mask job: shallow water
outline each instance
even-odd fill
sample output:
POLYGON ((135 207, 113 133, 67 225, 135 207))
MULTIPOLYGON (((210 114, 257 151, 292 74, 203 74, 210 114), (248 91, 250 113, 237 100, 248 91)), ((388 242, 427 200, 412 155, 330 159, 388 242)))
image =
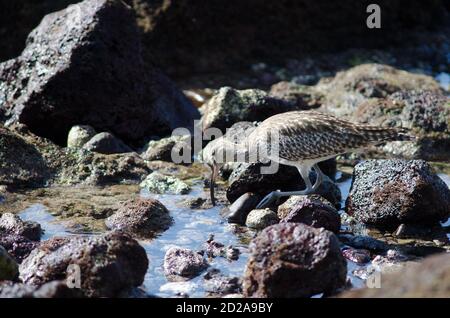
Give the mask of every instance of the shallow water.
MULTIPOLYGON (((164 276, 163 265, 165 252, 172 246, 177 246, 197 250, 202 249, 210 234, 214 234, 215 240, 227 246, 231 245, 240 249, 241 253, 238 261, 229 261, 222 257, 209 259, 210 268, 218 268, 224 275, 242 277, 248 257, 247 243, 250 237, 254 235, 253 231, 230 224, 220 217, 220 206, 205 210, 194 210, 180 207, 177 203, 190 197, 197 197, 205 194, 200 183, 197 183, 189 195, 154 195, 142 190, 141 196, 155 198, 161 201, 169 210, 174 220, 174 224, 169 229, 154 240, 140 242, 147 252, 150 264, 146 275, 143 287, 148 294, 164 297, 172 297, 187 294, 191 297, 202 297, 207 294, 202 285, 203 274, 186 282, 168 282, 164 276)), ((23 220, 31 220, 39 222, 45 231, 43 240, 55 236, 73 235, 66 229, 63 222, 57 222, 44 205, 36 204, 26 209, 19 214, 23 220)), ((354 287, 364 287, 364 281, 351 273, 360 266, 348 260, 348 274, 354 287)), ((343 207, 351 185, 351 177, 337 183, 342 193, 341 207, 343 207)), ((450 186, 450 176, 443 174, 438 175, 450 186)), ((442 225, 450 226, 450 219, 442 225)), ((340 179, 340 172, 336 178, 340 179)))

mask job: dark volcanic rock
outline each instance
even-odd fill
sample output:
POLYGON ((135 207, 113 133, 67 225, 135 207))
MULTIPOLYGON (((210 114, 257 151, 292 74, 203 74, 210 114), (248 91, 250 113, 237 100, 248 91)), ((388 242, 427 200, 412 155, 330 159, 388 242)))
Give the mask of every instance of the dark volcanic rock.
MULTIPOLYGON (((227 197, 230 202, 234 202, 242 195, 248 192, 252 192, 261 196, 265 196, 272 191, 279 190, 284 191, 303 190, 305 186, 297 168, 291 166, 279 165, 278 171, 273 174, 260 174, 260 168, 264 165, 260 163, 240 163, 233 171, 228 180, 229 185, 227 189, 227 197)), ((324 180, 318 191, 322 196, 329 200, 334 204, 339 204, 340 198, 340 190, 329 180, 324 180)), ((320 167, 327 167, 326 171, 331 171, 330 166, 336 164, 334 160, 328 160, 323 162, 319 163, 320 167)), ((313 183, 314 179, 315 174, 311 172, 310 177, 313 183)))
POLYGON ((322 227, 337 234, 340 230, 341 223, 339 214, 331 203, 317 195, 310 195, 308 196, 292 196, 284 203, 278 207, 278 216, 281 220, 281 222, 293 222, 302 223, 317 228, 322 227))
POLYGON ((27 284, 7 282, 0 283, 0 298, 79 298, 84 296, 79 289, 73 288, 69 288, 64 281, 52 281, 41 286, 25 285, 27 284))
POLYGON ((40 225, 36 222, 30 221, 25 221, 21 220, 19 216, 11 213, 3 213, 0 218, 0 236, 9 235, 15 235, 22 236, 30 240, 35 241, 39 241, 42 234, 42 230, 40 225))
POLYGON ((11 234, 0 234, 0 246, 3 246, 11 256, 13 256, 18 263, 20 263, 30 254, 32 250, 39 246, 39 242, 33 241, 23 236, 11 234))
POLYGON ((200 273, 208 267, 208 265, 206 261, 201 254, 188 249, 179 248, 177 247, 171 247, 166 253, 164 259, 164 272, 168 280, 172 281, 183 280, 189 279, 199 275, 200 273))
POLYGON ((343 256, 347 259, 351 260, 351 261, 359 264, 363 264, 367 263, 371 260, 369 251, 361 249, 345 248, 342 252, 343 256))
POLYGON ((354 248, 359 249, 366 249, 371 251, 380 252, 385 252, 390 247, 384 242, 376 239, 369 236, 354 235, 346 234, 342 234, 338 236, 341 242, 354 248))
POLYGON ((333 233, 324 229, 318 229, 299 223, 282 223, 265 228, 250 244, 250 256, 244 276, 243 288, 245 297, 308 297, 320 293, 331 293, 345 284, 346 278, 346 262, 341 253, 338 240, 333 233))
POLYGON ((134 239, 120 232, 110 232, 103 235, 90 237, 78 236, 67 238, 53 238, 44 242, 25 259, 19 267, 20 277, 25 284, 36 285, 42 285, 50 281, 66 279, 68 265, 76 265, 80 267, 81 281, 81 290, 87 297, 113 297, 124 291, 129 290, 142 284, 148 265, 148 260, 145 250, 134 239))
POLYGON ((47 137, 62 145, 66 142, 66 136, 72 126, 80 123, 90 125, 98 131, 110 131, 126 142, 141 142, 146 136, 168 134, 172 129, 182 126, 191 126, 194 118, 199 117, 198 111, 160 70, 152 66, 146 66, 142 58, 139 32, 134 19, 133 11, 121 1, 107 0, 89 0, 70 6, 66 9, 45 16, 37 28, 30 33, 27 39, 25 49, 19 57, 0 64, 0 117, 9 123, 16 122, 24 123, 37 135, 47 137))
POLYGON ((396 298, 400 297, 411 298, 446 298, 450 297, 450 256, 447 252, 443 254, 428 257, 418 264, 412 264, 407 266, 400 271, 384 274, 382 277, 380 288, 366 288, 345 292, 338 297, 347 298, 396 298))
POLYGON ((152 199, 137 198, 124 202, 114 214, 106 219, 105 224, 110 229, 123 231, 139 237, 148 238, 154 237, 156 234, 166 230, 169 228, 173 221, 169 214, 169 212, 163 204, 156 200, 152 199))
POLYGON ((123 153, 130 152, 134 151, 129 147, 121 140, 117 138, 110 133, 104 132, 98 134, 94 136, 87 142, 83 146, 84 149, 95 152, 105 154, 123 153))
POLYGON ((402 223, 432 223, 445 220, 450 216, 450 191, 445 183, 436 175, 432 172, 431 168, 425 161, 417 160, 412 161, 396 160, 369 160, 355 166, 352 184, 346 203, 346 212, 354 217, 359 221, 371 225, 395 227, 402 223))
POLYGON ((279 82, 271 87, 270 91, 270 95, 284 100, 291 104, 293 108, 300 110, 307 110, 317 108, 321 106, 323 102, 324 96, 320 93, 315 91, 314 86, 301 85, 289 82, 279 82))

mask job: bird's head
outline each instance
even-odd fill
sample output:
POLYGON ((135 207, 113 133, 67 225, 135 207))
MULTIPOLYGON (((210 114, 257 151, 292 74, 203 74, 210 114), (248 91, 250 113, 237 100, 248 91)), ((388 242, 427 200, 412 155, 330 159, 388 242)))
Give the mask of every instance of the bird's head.
POLYGON ((214 206, 216 204, 214 194, 215 182, 219 172, 220 168, 224 165, 224 161, 221 155, 223 152, 223 145, 221 142, 222 138, 218 138, 208 143, 202 151, 201 156, 201 160, 203 164, 208 166, 211 170, 210 183, 210 189, 211 201, 214 206))

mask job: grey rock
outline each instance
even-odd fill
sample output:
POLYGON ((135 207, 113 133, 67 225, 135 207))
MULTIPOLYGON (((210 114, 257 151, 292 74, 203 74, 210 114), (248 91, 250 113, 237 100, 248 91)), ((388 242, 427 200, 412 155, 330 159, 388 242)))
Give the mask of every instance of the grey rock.
POLYGON ((352 186, 346 202, 346 212, 361 222, 376 226, 396 227, 402 223, 415 223, 430 224, 445 220, 450 216, 450 191, 445 183, 436 175, 425 161, 419 160, 408 161, 402 160, 369 160, 355 166, 353 176, 352 186))
POLYGON ((246 223, 245 223, 247 227, 260 230, 265 228, 271 225, 275 224, 279 222, 279 218, 275 212, 267 208, 265 209, 256 209, 251 211, 248 215, 246 219, 246 223))
POLYGON ((140 186, 145 189, 152 193, 163 194, 187 194, 191 190, 190 186, 185 183, 179 179, 171 176, 167 176, 155 171, 150 174, 141 182, 140 186))
POLYGON ((175 247, 171 247, 166 253, 164 259, 164 272, 169 281, 173 281, 184 280, 192 278, 199 275, 200 273, 208 267, 208 264, 201 254, 188 249, 181 248, 175 247))
POLYGON ((96 135, 83 145, 83 149, 99 153, 106 154, 111 154, 131 152, 134 151, 129 147, 121 140, 117 138, 110 133, 104 132, 96 135))
POLYGON ((81 148, 86 143, 93 137, 97 134, 96 133, 95 129, 88 125, 76 125, 71 128, 68 135, 67 142, 67 147, 72 148, 81 148))
POLYGON ((21 220, 19 216, 11 213, 3 213, 0 218, 0 236, 7 235, 16 235, 25 237, 32 241, 39 241, 41 236, 43 232, 39 223, 31 221, 25 221, 21 220))

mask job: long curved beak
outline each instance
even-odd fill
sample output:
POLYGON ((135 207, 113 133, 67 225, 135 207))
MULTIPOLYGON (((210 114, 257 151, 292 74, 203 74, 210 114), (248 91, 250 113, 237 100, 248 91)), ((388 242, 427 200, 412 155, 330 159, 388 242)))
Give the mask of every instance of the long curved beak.
POLYGON ((210 194, 212 205, 215 206, 216 204, 216 203, 214 195, 215 185, 215 181, 217 177, 218 173, 219 170, 217 165, 211 165, 210 168, 211 168, 210 187, 210 194))

